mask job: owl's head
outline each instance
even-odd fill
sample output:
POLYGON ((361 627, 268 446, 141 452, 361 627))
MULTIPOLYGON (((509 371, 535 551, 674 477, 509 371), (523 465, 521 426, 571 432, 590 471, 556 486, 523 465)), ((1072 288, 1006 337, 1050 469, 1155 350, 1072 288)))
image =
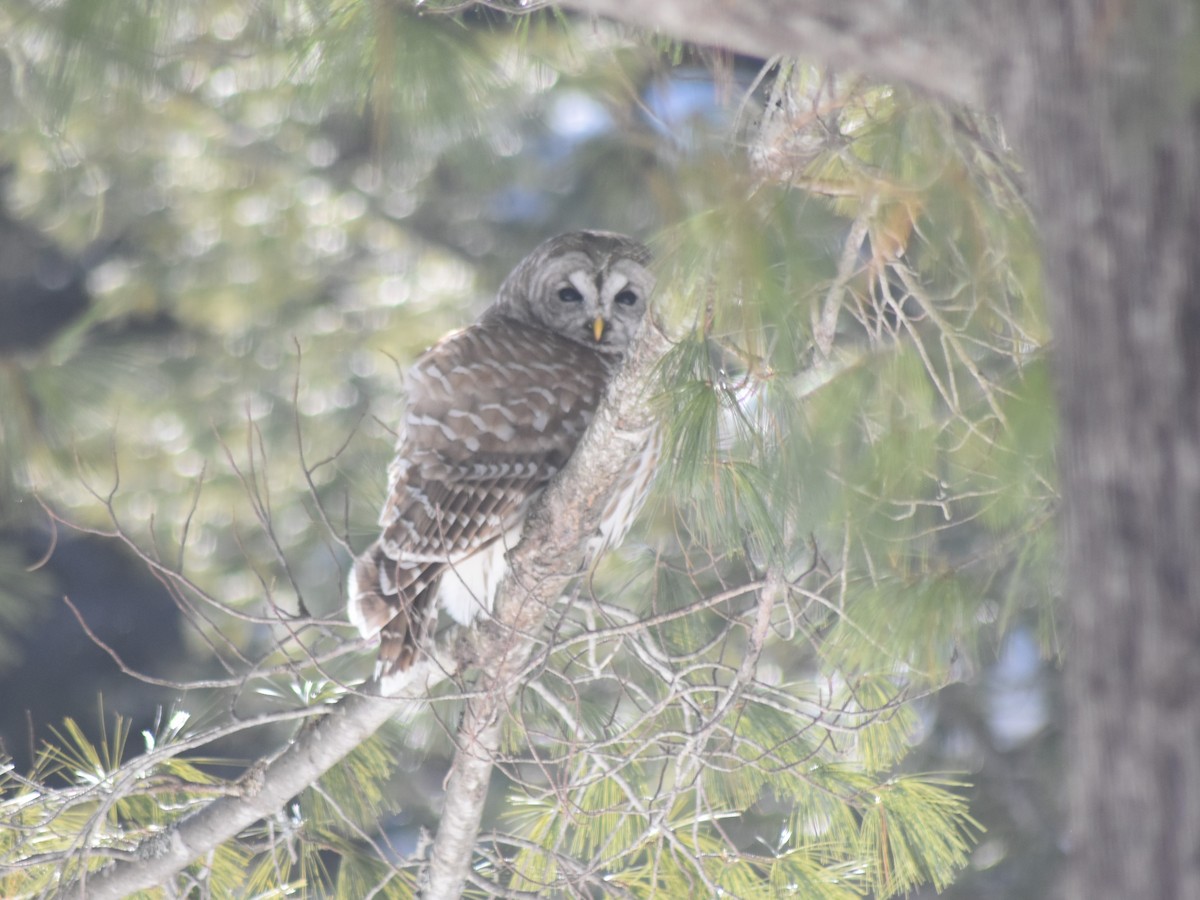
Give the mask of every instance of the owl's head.
POLYGON ((639 329, 655 279, 647 268, 652 257, 647 247, 630 237, 612 232, 581 231, 566 233, 543 242, 521 261, 501 286, 498 297, 485 315, 501 315, 532 323, 606 354, 623 354, 639 329))

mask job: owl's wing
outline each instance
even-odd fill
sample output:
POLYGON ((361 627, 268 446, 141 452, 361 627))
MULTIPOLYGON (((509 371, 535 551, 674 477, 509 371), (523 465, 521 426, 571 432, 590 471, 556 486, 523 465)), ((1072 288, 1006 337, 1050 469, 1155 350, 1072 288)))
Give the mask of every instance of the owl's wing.
POLYGON ((561 337, 509 319, 489 319, 447 337, 419 359, 409 375, 409 401, 396 457, 390 468, 389 496, 380 519, 382 536, 357 562, 351 582, 350 617, 364 634, 382 634, 377 676, 408 668, 435 612, 434 598, 447 569, 484 550, 521 525, 530 502, 566 463, 591 419, 608 380, 608 364, 597 355, 561 337))

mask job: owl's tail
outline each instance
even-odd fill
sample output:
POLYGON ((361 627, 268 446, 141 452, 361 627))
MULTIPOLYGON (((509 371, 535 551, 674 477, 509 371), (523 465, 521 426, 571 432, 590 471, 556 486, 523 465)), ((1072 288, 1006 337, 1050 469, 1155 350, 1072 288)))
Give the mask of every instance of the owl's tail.
POLYGON ((429 614, 433 609, 431 599, 441 578, 442 563, 413 564, 400 562, 387 556, 380 541, 375 541, 355 562, 349 578, 347 612, 348 619, 367 639, 379 634, 381 643, 375 674, 377 680, 408 669, 415 660, 429 614))
POLYGON ((385 598, 381 592, 380 565, 394 564, 384 556, 377 541, 356 559, 349 577, 347 611, 347 617, 364 638, 371 638, 378 634, 395 614, 396 597, 385 598))

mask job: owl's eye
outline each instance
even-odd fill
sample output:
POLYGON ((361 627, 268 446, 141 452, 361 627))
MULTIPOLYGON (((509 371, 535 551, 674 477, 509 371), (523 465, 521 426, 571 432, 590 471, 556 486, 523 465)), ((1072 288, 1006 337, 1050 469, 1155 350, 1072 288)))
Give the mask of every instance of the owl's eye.
POLYGON ((563 287, 558 291, 557 295, 560 300, 564 302, 573 303, 581 301, 583 297, 579 291, 573 287, 563 287))
POLYGON ((616 302, 622 305, 631 306, 637 303, 638 297, 634 291, 626 289, 617 293, 614 298, 616 302))

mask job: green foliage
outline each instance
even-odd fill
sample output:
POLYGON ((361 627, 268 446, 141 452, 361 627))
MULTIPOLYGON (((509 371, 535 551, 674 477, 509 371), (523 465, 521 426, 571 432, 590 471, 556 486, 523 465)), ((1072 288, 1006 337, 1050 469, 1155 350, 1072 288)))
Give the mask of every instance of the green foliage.
MULTIPOLYGON (((189 715, 177 712, 160 721, 158 729, 142 733, 145 752, 135 757, 128 744, 131 736, 129 721, 117 716, 98 742, 93 742, 73 719, 66 720, 36 762, 34 770, 26 777, 17 777, 8 766, 0 778, 0 813, 6 826, 0 833, 0 889, 7 896, 26 896, 49 891, 79 875, 81 864, 93 872, 103 864, 104 857, 77 853, 80 839, 120 852, 126 851, 226 790, 211 767, 223 765, 224 760, 181 755, 186 748, 189 715)), ((231 843, 210 858, 206 875, 215 890, 233 891, 242 883, 248 854, 231 843)))
POLYGON ((924 882, 932 883, 939 891, 951 882, 947 875, 965 864, 970 847, 968 836, 979 827, 967 814, 963 799, 944 789, 962 786, 960 782, 945 779, 904 777, 881 786, 873 804, 864 810, 862 826, 862 839, 874 864, 871 871, 872 891, 879 897, 902 895, 924 882), (919 818, 904 814, 909 803, 923 812, 919 818))
MULTIPOLYGON (((103 864, 104 856, 80 856, 75 850, 82 834, 92 846, 119 852, 130 850, 213 799, 240 789, 221 774, 233 761, 194 755, 192 748, 213 739, 183 711, 161 717, 156 730, 143 732, 144 751, 133 752, 128 720, 116 716, 111 730, 94 743, 74 720, 66 720, 29 775, 19 779, 8 768, 0 778, 0 812, 7 827, 0 830, 0 868, 21 860, 0 877, 0 888, 7 897, 43 892, 76 876, 81 860, 94 869, 103 864)), ((201 878, 217 896, 268 895, 277 892, 326 893, 338 886, 339 896, 361 896, 359 884, 388 885, 383 896, 412 896, 411 878, 380 862, 381 846, 368 838, 366 830, 392 806, 386 788, 395 764, 394 735, 378 734, 359 747, 288 808, 254 826, 181 873, 179 885, 201 878), (331 871, 326 854, 331 852, 345 863, 331 871)), ((316 699, 317 705, 337 698, 327 696, 316 699)))
MULTIPOLYGON (((478 848, 477 875, 513 892, 689 896, 885 897, 952 883, 979 832, 957 779, 897 772, 919 731, 913 702, 955 679, 955 659, 985 657, 1000 624, 1031 613, 1052 636, 1053 417, 1034 241, 1018 187, 987 125, 884 86, 844 81, 793 62, 768 69, 740 120, 716 103, 682 124, 650 97, 690 78, 721 90, 697 49, 651 43, 551 11, 512 22, 483 14, 430 16, 398 3, 182 5, 168 16, 132 4, 70 2, 0 11, 8 73, 0 155, 16 164, 5 207, 73 252, 112 244, 90 275, 94 304, 39 349, 0 358, 0 465, 12 492, 32 491, 79 528, 116 531, 166 583, 188 622, 190 651, 218 674, 188 702, 218 710, 205 723, 174 718, 133 754, 123 719, 99 742, 68 721, 26 780, 4 773, 0 839, 0 894, 31 895, 125 850, 235 784, 214 759, 193 755, 260 714, 284 716, 336 701, 368 665, 337 623, 346 559, 371 536, 398 410, 399 369, 438 335, 468 319, 514 260, 544 234, 583 224, 658 235, 662 287, 656 310, 675 339, 653 386, 667 453, 652 503, 627 548, 606 558, 550 620, 553 634, 505 730, 502 788, 478 848)), ((359 749, 286 808, 194 864, 176 883, 221 895, 412 896, 418 865, 376 828, 395 815, 410 842, 435 809, 461 697, 456 687, 424 714, 359 749)), ((1 576, 19 561, 0 544, 0 617, 33 589, 1 576)), ((238 750, 255 757, 285 733, 238 750)))
POLYGON ((761 184, 751 200, 721 197, 720 216, 703 209, 676 227, 665 311, 683 333, 661 365, 659 394, 669 454, 656 530, 644 533, 653 550, 631 561, 614 587, 596 580, 599 622, 577 616, 555 626, 561 642, 539 691, 560 691, 556 703, 522 704, 521 730, 538 734, 539 779, 524 779, 517 817, 527 842, 512 860, 511 887, 531 890, 553 878, 582 885, 586 879, 545 848, 565 848, 637 895, 726 890, 742 897, 804 889, 817 896, 902 895, 921 882, 944 888, 965 864, 980 827, 969 815, 954 778, 888 774, 906 754, 917 728, 910 697, 945 685, 957 658, 979 659, 992 636, 981 624, 1025 608, 1049 616, 1028 585, 1047 583, 1051 560, 1053 426, 1040 350, 1045 328, 1028 259, 1032 253, 1024 223, 991 212, 1003 190, 977 176, 951 120, 889 90, 845 100, 842 121, 854 136, 854 157, 832 151, 810 160, 805 172, 858 185, 858 206, 843 194, 832 208, 866 224, 862 261, 794 259, 806 228, 820 228, 829 212, 789 186, 761 184), (748 672, 749 621, 772 574, 785 577, 783 601, 772 599, 773 642, 748 672), (761 827, 780 809, 790 811, 786 835, 763 860, 761 827), (620 606, 655 624, 633 637, 621 627, 620 606), (815 328, 831 323, 834 353, 823 359, 815 328))

